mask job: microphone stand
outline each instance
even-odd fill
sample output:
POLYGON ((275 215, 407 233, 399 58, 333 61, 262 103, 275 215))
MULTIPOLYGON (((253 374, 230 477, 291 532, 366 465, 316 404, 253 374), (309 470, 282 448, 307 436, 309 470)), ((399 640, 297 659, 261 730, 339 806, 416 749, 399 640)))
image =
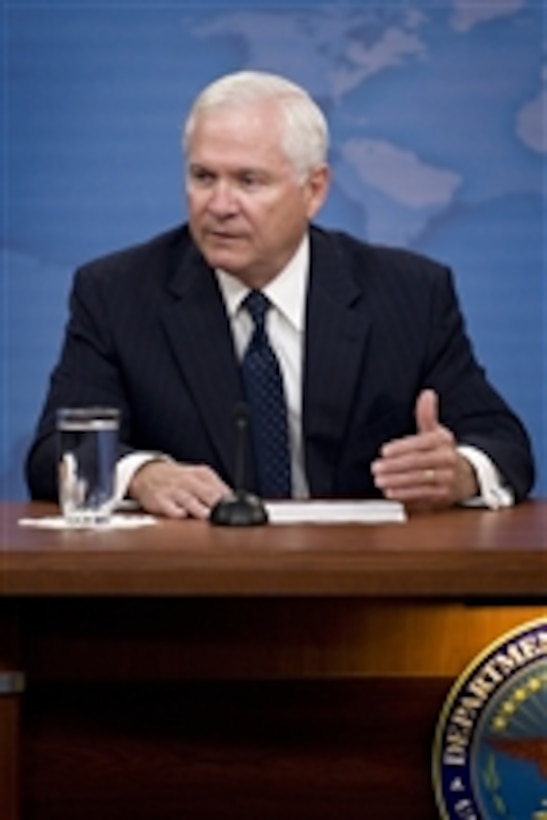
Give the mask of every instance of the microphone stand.
POLYGON ((250 526, 265 525, 268 521, 267 511, 261 499, 244 489, 246 440, 248 419, 248 410, 246 404, 240 403, 234 407, 234 414, 237 433, 235 475, 235 489, 233 493, 220 499, 210 512, 209 520, 213 525, 222 526, 250 526))

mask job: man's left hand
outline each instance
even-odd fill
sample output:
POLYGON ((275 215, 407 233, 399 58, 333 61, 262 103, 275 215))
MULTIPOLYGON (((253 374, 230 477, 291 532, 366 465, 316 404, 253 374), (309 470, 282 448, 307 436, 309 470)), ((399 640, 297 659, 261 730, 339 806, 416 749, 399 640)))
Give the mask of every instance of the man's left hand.
POLYGON ((458 453, 454 434, 439 422, 438 409, 438 397, 435 391, 427 389, 420 393, 415 406, 416 434, 386 443, 381 449, 380 456, 372 465, 372 471, 376 485, 388 499, 399 501, 413 509, 440 509, 466 501, 478 494, 478 487, 473 468, 467 460, 458 453))

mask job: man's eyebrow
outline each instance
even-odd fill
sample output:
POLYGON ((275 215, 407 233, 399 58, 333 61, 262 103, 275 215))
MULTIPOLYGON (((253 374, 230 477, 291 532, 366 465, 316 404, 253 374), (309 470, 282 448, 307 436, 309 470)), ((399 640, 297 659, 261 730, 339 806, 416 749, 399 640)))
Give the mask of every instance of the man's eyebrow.
MULTIPOLYGON (((234 177, 253 176, 263 179, 267 179, 271 176, 271 172, 266 168, 259 166, 242 166, 237 168, 228 169, 227 174, 234 177)), ((215 175, 220 173, 206 162, 195 161, 188 163, 188 170, 192 172, 199 171, 203 171, 215 175)))
POLYGON ((265 168, 259 167, 243 167, 235 172, 242 175, 247 175, 247 174, 256 176, 265 177, 269 176, 269 172, 265 168))

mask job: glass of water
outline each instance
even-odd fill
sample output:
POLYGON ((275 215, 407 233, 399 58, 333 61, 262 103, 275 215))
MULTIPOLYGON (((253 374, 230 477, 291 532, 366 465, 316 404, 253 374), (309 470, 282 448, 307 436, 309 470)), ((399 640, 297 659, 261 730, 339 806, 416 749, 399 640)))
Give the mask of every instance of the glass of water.
POLYGON ((111 407, 85 407, 81 408, 63 408, 57 411, 57 425, 59 448, 59 501, 64 519, 69 526, 81 528, 103 526, 109 522, 115 498, 115 474, 119 425, 119 410, 111 407))

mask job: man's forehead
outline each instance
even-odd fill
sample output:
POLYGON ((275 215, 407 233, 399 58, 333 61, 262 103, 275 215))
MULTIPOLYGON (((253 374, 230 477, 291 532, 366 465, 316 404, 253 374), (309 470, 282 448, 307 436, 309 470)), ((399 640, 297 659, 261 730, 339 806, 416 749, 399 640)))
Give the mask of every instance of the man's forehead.
POLYGON ((281 145, 277 143, 269 146, 249 144, 248 142, 235 140, 198 140, 189 143, 187 155, 187 166, 192 169, 204 168, 218 172, 237 173, 248 172, 269 173, 274 170, 278 173, 283 170, 291 171, 292 166, 281 145))

